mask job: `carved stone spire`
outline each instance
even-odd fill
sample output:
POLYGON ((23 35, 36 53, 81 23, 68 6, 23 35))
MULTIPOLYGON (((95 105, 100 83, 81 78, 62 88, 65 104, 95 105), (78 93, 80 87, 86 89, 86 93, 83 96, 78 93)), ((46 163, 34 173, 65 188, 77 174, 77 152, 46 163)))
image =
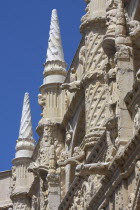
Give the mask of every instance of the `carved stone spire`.
POLYGON ((60 30, 58 17, 56 8, 55 10, 54 8, 52 11, 51 21, 49 37, 48 44, 47 57, 46 62, 49 61, 53 61, 57 60, 65 62, 64 61, 64 56, 62 44, 60 30))
POLYGON ((22 115, 20 124, 19 139, 27 139, 25 138, 33 139, 32 125, 31 118, 30 102, 29 99, 29 93, 25 93, 23 104, 22 115))
POLYGON ((57 11, 56 9, 53 9, 52 12, 50 30, 48 43, 47 56, 46 61, 44 65, 44 73, 43 71, 44 78, 43 85, 50 84, 58 83, 60 84, 64 82, 66 75, 66 64, 64 60, 64 56, 62 44, 60 30, 58 18, 57 11))
POLYGON ((19 137, 17 141, 16 148, 16 158, 19 157, 31 157, 34 149, 35 147, 35 142, 33 138, 32 126, 31 117, 30 103, 29 98, 29 93, 25 93, 23 105, 22 114, 20 125, 19 137))

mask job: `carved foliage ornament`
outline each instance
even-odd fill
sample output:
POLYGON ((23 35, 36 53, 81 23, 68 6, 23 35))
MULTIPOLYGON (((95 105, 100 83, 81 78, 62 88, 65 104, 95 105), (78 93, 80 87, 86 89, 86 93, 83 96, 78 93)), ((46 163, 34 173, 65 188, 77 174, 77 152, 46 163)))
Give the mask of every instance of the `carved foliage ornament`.
POLYGON ((39 156, 40 164, 43 165, 49 164, 48 163, 48 156, 47 156, 49 153, 49 148, 51 144, 52 144, 54 140, 55 130, 55 124, 50 121, 47 121, 44 127, 44 133, 43 137, 40 142, 40 158, 39 156))
POLYGON ((117 48, 116 59, 123 60, 127 60, 125 61, 130 60, 130 56, 132 56, 131 49, 130 47, 123 45, 118 45, 117 48))
POLYGON ((140 37, 140 22, 136 20, 132 20, 134 21, 130 21, 129 24, 129 31, 130 35, 134 41, 135 40, 139 37, 140 37))
POLYGON ((74 196, 73 203, 70 209, 73 210, 80 210, 87 209, 90 202, 91 198, 93 194, 94 184, 93 185, 93 180, 91 176, 89 176, 88 180, 85 180, 82 185, 80 189, 76 189, 78 190, 76 191, 74 196))

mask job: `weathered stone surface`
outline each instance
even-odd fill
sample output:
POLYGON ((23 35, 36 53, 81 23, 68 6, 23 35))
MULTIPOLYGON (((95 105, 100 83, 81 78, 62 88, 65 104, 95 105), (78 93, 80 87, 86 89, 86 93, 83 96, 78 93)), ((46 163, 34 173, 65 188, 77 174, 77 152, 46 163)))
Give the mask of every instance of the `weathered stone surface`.
POLYGON ((12 172, 10 171, 3 171, 5 172, 0 172, 0 209, 6 208, 7 209, 11 207, 13 206, 11 205, 13 205, 11 200, 10 197, 11 190, 10 189, 12 178, 12 172))
MULTIPOLYGON (((42 109, 41 118, 38 124, 37 131, 40 138, 35 148, 32 148, 32 155, 28 156, 24 153, 17 155, 13 162, 12 170, 6 176, 7 172, 0 173, 0 185, 4 190, 2 195, 0 192, 0 209, 10 208, 22 210, 22 209, 31 210, 99 210, 140 210, 140 112, 140 21, 140 0, 84 0, 87 4, 86 13, 82 18, 82 22, 80 28, 83 36, 68 72, 66 72, 66 65, 64 58, 59 26, 56 9, 52 11, 50 34, 46 60, 43 73, 44 79, 38 97, 38 102, 42 109)), ((29 101, 27 99, 23 111, 19 140, 17 142, 17 147, 21 153, 22 146, 26 147, 27 153, 30 147, 24 143, 32 139, 31 124, 29 101)))

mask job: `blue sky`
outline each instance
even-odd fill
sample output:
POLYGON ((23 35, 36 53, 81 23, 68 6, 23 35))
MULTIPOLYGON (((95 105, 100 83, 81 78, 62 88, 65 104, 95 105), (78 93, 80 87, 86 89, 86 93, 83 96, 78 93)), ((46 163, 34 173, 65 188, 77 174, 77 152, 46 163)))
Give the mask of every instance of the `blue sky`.
POLYGON ((0 70, 1 74, 0 79, 0 141, 0 171, 9 170, 11 167, 11 161, 14 157, 15 153, 15 145, 18 138, 19 129, 24 93, 29 92, 30 93, 33 127, 35 140, 38 140, 38 135, 34 132, 40 118, 41 111, 37 101, 37 96, 39 92, 39 87, 42 83, 43 77, 42 75, 43 71, 43 64, 45 60, 46 54, 50 23, 51 11, 53 9, 57 9, 60 23, 63 46, 65 55, 65 59, 69 67, 81 38, 79 30, 80 20, 85 13, 85 5, 84 0, 23 0, 5 0, 0 2, 0 70))

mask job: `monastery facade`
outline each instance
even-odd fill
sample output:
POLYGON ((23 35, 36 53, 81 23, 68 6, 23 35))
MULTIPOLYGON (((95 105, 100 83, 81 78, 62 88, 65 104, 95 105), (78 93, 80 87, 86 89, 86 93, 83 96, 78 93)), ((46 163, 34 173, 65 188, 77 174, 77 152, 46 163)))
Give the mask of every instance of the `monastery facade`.
POLYGON ((66 64, 64 57, 58 18, 56 9, 52 11, 50 31, 47 53, 47 57, 44 65, 43 80, 38 97, 38 102, 42 110, 41 117, 36 130, 39 136, 37 144, 33 138, 29 94, 25 93, 18 140, 16 142, 16 151, 14 159, 12 161, 12 169, 8 171, 0 172, 0 210, 140 210, 140 0, 85 0, 87 5, 86 10, 86 14, 82 17, 81 22, 80 30, 82 37, 81 41, 68 71, 66 71, 66 64))

